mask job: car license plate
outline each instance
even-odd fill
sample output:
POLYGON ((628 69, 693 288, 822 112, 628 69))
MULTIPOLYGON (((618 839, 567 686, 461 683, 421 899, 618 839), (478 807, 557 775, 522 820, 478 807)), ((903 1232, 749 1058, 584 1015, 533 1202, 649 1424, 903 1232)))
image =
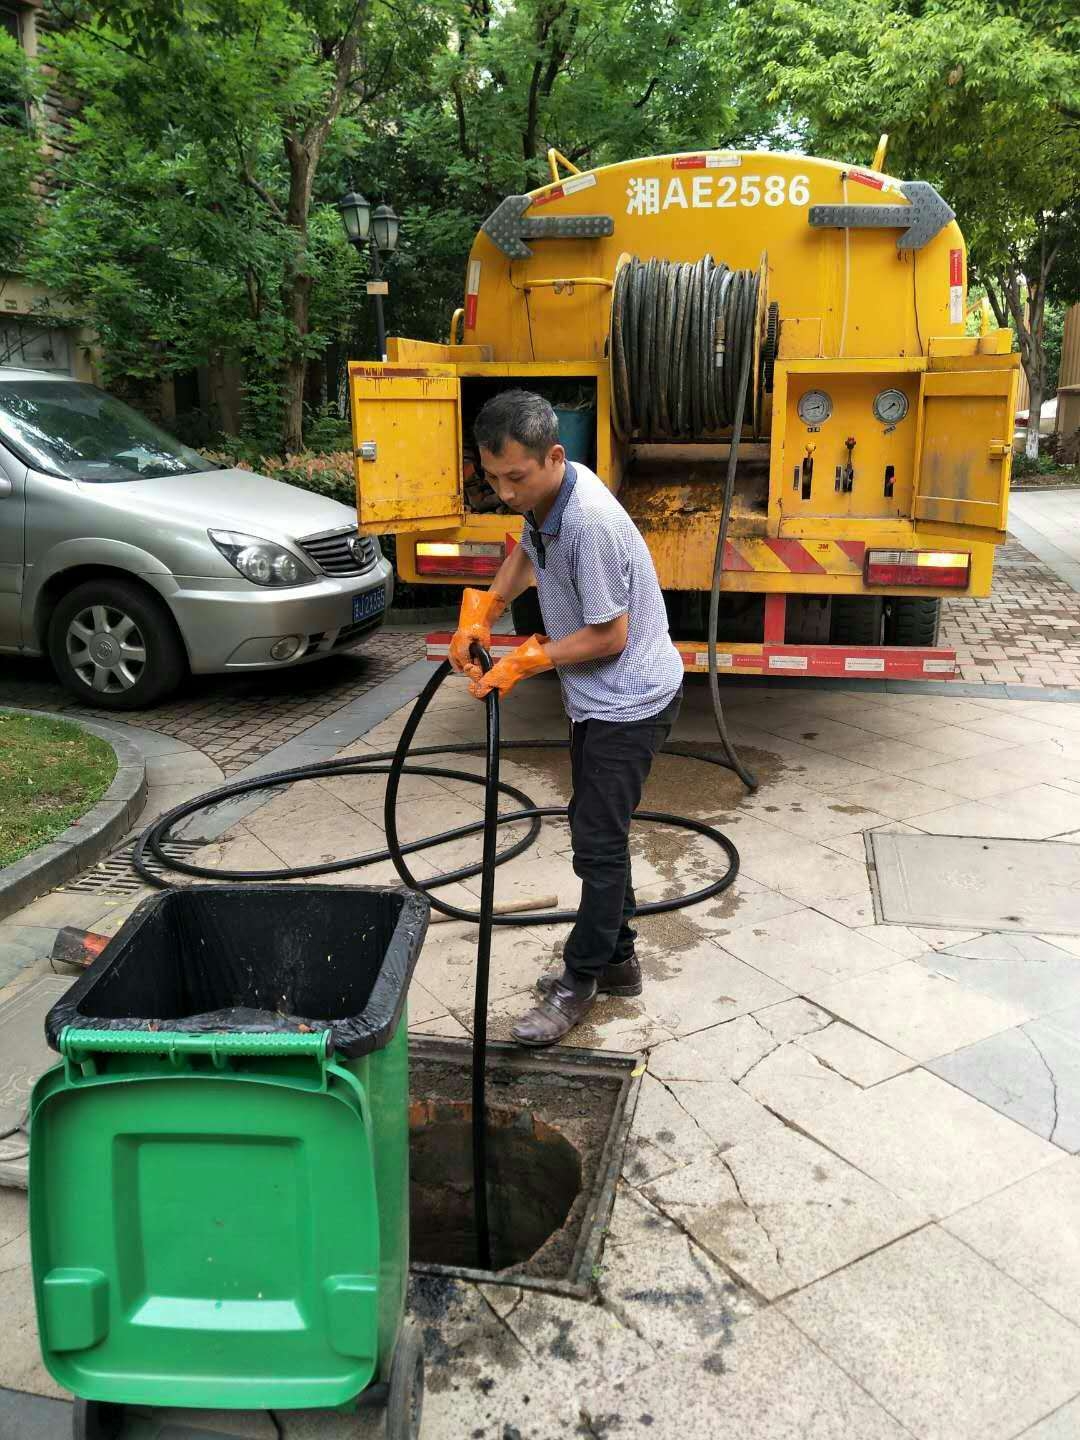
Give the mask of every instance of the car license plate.
POLYGON ((352 620, 354 624, 369 618, 384 611, 386 603, 386 591, 384 586, 378 588, 353 597, 352 606, 352 620))

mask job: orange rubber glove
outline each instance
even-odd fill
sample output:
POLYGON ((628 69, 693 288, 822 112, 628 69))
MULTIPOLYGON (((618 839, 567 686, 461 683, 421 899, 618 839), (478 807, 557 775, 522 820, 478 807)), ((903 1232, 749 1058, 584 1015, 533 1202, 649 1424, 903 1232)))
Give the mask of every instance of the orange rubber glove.
POLYGON ((480 668, 471 658, 470 649, 472 642, 477 641, 487 650, 491 644, 491 626, 506 610, 506 601, 494 590, 483 591, 467 587, 463 592, 458 625, 449 648, 449 658, 452 668, 475 679, 481 674, 480 668))
POLYGON ((471 682, 469 690, 476 698, 483 699, 495 688, 504 699, 519 681, 553 667, 552 662, 542 647, 545 637, 533 635, 519 647, 496 662, 489 671, 471 682))

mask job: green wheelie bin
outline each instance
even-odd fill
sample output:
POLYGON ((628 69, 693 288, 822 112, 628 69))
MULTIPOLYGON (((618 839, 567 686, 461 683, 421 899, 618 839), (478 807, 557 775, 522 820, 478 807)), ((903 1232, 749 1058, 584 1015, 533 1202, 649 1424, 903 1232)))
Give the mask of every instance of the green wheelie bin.
POLYGON ((100 1440, 120 1432, 124 1406, 265 1409, 354 1406, 361 1399, 385 1400, 391 1440, 417 1440, 423 1392, 423 1354, 417 1328, 404 1320, 408 1264, 408 1067, 406 993, 428 922, 428 900, 406 889, 289 885, 191 886, 146 900, 47 1018, 45 1034, 62 1059, 36 1083, 31 1102, 30 1213, 32 1268, 43 1359, 52 1378, 75 1395, 76 1440, 100 1440))

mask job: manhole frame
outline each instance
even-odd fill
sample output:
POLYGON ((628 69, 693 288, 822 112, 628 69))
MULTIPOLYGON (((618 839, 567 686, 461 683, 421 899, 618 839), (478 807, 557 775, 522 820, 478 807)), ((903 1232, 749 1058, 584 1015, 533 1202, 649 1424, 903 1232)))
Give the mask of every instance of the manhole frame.
MULTIPOLYGON (((534 1052, 508 1042, 488 1042, 488 1059, 523 1076, 532 1073, 561 1073, 581 1079, 622 1077, 588 1197, 567 1278, 534 1277, 512 1268, 497 1272, 477 1268, 416 1261, 410 1263, 411 1273, 517 1288, 583 1300, 594 1297, 594 1270, 601 1252, 645 1068, 643 1055, 583 1048, 557 1047, 534 1052)), ((449 1064, 459 1067, 471 1065, 472 1040, 415 1035, 409 1035, 410 1060, 449 1064)))

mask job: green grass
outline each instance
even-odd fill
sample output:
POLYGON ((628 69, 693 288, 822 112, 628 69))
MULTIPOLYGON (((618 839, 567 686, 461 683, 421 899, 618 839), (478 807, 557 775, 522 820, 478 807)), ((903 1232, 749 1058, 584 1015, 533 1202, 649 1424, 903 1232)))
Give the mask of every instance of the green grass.
POLYGON ((6 866, 52 840, 103 796, 117 769, 115 753, 106 742, 65 721, 25 716, 0 711, 0 867, 6 866))

